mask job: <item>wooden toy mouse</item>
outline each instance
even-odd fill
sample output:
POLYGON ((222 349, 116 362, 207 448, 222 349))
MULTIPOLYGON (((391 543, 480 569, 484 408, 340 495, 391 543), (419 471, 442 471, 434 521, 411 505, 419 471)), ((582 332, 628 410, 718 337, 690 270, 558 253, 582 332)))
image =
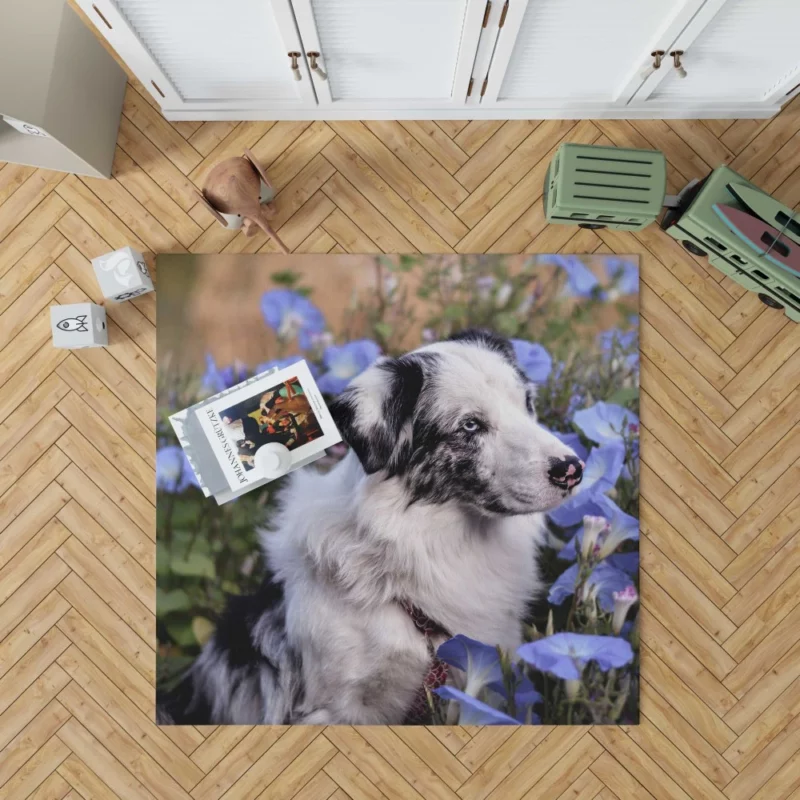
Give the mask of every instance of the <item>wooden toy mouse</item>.
POLYGON ((277 213, 272 202, 275 192, 266 174, 250 151, 246 148, 243 156, 226 159, 214 167, 209 174, 202 192, 198 196, 216 219, 225 227, 231 229, 242 228, 246 236, 252 236, 258 226, 274 240, 283 253, 288 254, 289 250, 272 227, 269 221, 277 213))

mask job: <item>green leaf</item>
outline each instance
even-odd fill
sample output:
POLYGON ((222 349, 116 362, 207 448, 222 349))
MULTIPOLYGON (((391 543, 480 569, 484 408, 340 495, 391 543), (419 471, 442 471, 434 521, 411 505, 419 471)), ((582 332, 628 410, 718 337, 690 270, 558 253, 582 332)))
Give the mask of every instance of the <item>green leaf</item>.
POLYGON ((178 529, 173 530, 173 540, 171 552, 173 559, 183 560, 188 550, 191 553, 199 553, 207 556, 211 555, 212 550, 211 545, 207 537, 194 534, 190 530, 182 528, 178 529))
POLYGON ((191 629, 196 639, 201 645, 205 644, 214 632, 215 628, 214 624, 205 617, 197 616, 192 620, 191 629))
POLYGON ((157 668, 157 684, 160 689, 170 690, 182 677, 184 672, 193 662, 194 658, 190 656, 164 656, 158 655, 156 660, 157 668))
POLYGON ((156 549, 156 568, 157 576, 162 577, 167 576, 170 571, 170 554, 169 550, 164 542, 158 542, 156 549))
POLYGON ((292 270, 284 270, 276 272, 272 276, 272 281, 277 284, 291 287, 295 285, 301 276, 292 270))
POLYGON ((374 324, 374 329, 377 335, 384 339, 384 340, 388 340, 392 335, 393 329, 391 325, 385 322, 379 321, 374 324))
POLYGON ((157 600, 157 616, 162 617, 172 612, 179 611, 188 611, 191 607, 191 603, 188 595, 182 589, 178 589, 169 591, 164 590, 159 587, 157 590, 156 602, 157 600))
POLYGON ((412 270, 416 263, 416 258, 412 256, 405 255, 401 255, 399 260, 399 264, 400 270, 404 272, 408 272, 412 270))
POLYGON ((179 556, 174 556, 171 565, 173 572, 179 575, 212 578, 216 577, 216 569, 213 561, 207 556, 197 552, 193 552, 185 559, 179 556))
POLYGON ((636 400, 639 395, 639 390, 635 387, 628 387, 624 388, 620 388, 611 395, 606 402, 624 406, 628 403, 636 400))
POLYGON ((459 304, 449 304, 444 308, 443 313, 445 319, 452 320, 459 320, 466 314, 466 306, 459 304))
POLYGON ((188 618, 184 620, 166 623, 166 628, 171 638, 181 647, 192 647, 198 644, 198 642, 188 618))
POLYGON ((499 332, 506 336, 515 336, 519 327, 518 321, 514 315, 510 313, 503 312, 495 315, 494 320, 494 325, 499 332))

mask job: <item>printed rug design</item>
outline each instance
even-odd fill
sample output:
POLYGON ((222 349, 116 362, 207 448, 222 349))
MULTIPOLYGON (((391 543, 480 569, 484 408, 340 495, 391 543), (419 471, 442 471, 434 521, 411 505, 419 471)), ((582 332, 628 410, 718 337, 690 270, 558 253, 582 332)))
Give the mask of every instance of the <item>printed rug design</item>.
POLYGON ((639 429, 638 262, 636 256, 468 256, 446 255, 362 256, 332 255, 159 255, 157 528, 158 714, 162 724, 637 724, 639 690, 639 429), (292 375, 221 409, 239 475, 251 474, 263 443, 325 447, 319 413, 327 405, 343 441, 290 475, 256 487, 222 505, 204 494, 168 419, 171 415, 270 369, 289 367, 304 358, 323 401, 315 414, 302 381, 292 375))

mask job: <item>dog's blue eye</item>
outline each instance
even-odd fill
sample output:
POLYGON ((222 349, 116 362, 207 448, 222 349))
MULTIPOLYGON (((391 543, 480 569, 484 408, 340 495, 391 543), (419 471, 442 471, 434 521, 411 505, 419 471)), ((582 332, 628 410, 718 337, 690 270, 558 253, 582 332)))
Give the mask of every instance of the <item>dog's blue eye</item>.
POLYGON ((480 428, 480 424, 477 420, 473 419, 468 419, 462 423, 462 429, 468 433, 472 433, 477 432, 480 428))

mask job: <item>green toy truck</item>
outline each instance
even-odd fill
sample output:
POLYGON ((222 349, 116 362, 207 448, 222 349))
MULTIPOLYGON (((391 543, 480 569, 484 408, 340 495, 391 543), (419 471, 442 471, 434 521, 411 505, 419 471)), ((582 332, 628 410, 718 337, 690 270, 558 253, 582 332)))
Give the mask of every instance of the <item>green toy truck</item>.
POLYGON ((666 160, 662 152, 565 143, 558 150, 548 169, 544 184, 544 205, 548 221, 576 224, 580 227, 593 229, 606 227, 621 230, 639 230, 656 221, 663 207, 666 188, 666 160))
POLYGON ((784 309, 787 316, 795 322, 800 322, 800 276, 776 265, 756 252, 732 230, 728 227, 714 210, 714 205, 724 205, 747 211, 737 196, 728 189, 728 185, 744 185, 762 191, 725 165, 716 169, 702 181, 688 188, 679 197, 679 206, 667 210, 661 222, 661 229, 680 242, 688 251, 697 256, 708 256, 710 263, 730 278, 749 290, 756 292, 761 300, 770 307, 784 309))
POLYGON ((767 306, 783 310, 790 319, 800 323, 800 273, 797 268, 800 245, 800 217, 726 166, 719 167, 701 181, 691 181, 678 196, 666 196, 666 159, 660 151, 642 150, 566 143, 560 146, 546 173, 543 196, 546 217, 549 223, 572 224, 591 229, 607 228, 637 231, 656 221, 665 205, 667 209, 660 223, 661 228, 695 256, 708 258, 711 264, 745 288, 756 293, 767 306), (760 225, 759 238, 749 240, 727 220, 737 216, 760 225), (748 208, 742 200, 742 196, 749 198, 748 208))

